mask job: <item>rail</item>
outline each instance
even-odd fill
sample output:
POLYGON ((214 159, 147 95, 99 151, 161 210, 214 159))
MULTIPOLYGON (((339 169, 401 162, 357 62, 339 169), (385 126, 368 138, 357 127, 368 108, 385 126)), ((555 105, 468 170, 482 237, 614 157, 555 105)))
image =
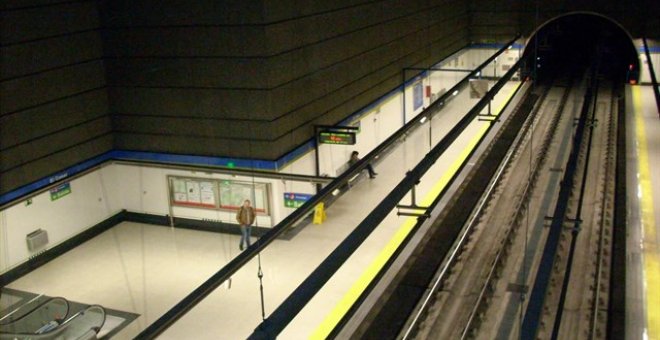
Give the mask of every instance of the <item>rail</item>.
POLYGON ((9 208, 25 200, 36 196, 58 186, 63 183, 72 181, 111 164, 117 164, 132 165, 144 167, 155 167, 169 169, 184 170, 201 171, 233 175, 252 176, 257 176, 263 178, 279 179, 315 183, 328 183, 335 179, 334 177, 322 177, 306 175, 281 173, 280 172, 259 170, 228 168, 218 166, 206 165, 191 165, 150 161, 138 161, 112 158, 90 168, 52 183, 28 194, 18 197, 0 205, 0 211, 9 208))
MULTIPOLYGON (((480 198, 463 229, 451 248, 450 254, 444 259, 432 286, 428 290, 421 304, 417 307, 413 318, 409 320, 403 328, 405 331, 401 337, 404 340, 411 337, 415 328, 429 307, 433 296, 442 282, 459 255, 460 251, 463 247, 467 238, 480 215, 499 179, 504 172, 510 159, 513 155, 518 144, 520 143, 522 134, 519 134, 513 142, 514 147, 509 150, 496 170, 494 175, 483 194, 480 198)), ((526 121, 523 125, 527 125, 526 121)))
MULTIPOLYGON (((522 324, 521 333, 521 338, 526 339, 536 338, 541 320, 542 312, 553 266, 565 220, 569 209, 569 198, 573 190, 579 160, 580 152, 587 123, 587 118, 593 95, 593 87, 589 86, 584 97, 584 101, 573 137, 570 155, 565 167, 564 175, 561 181, 560 189, 556 205, 552 215, 552 220, 536 276, 522 324)), ((556 317, 561 318, 560 312, 556 317)))
MULTIPOLYGON (((366 167, 369 162, 392 146, 410 131, 418 126, 421 119, 427 116, 426 112, 435 112, 452 96, 453 92, 467 85, 469 79, 473 77, 517 40, 521 36, 518 35, 492 56, 485 61, 421 113, 399 129, 382 143, 342 174, 322 189, 313 197, 271 229, 254 243, 185 297, 178 303, 140 333, 136 338, 141 339, 152 339, 163 332, 211 293, 244 265, 262 251, 280 235, 306 217, 320 203, 330 196, 332 192, 346 184, 348 180, 366 167)), ((408 189, 402 189, 398 186, 394 190, 405 194, 414 184, 412 176, 408 176, 402 181, 408 189)), ((482 109, 490 99, 487 95, 477 105, 482 109)), ((467 116, 475 116, 478 112, 473 109, 467 116)), ((449 132, 448 136, 458 133, 455 128, 449 132)), ((281 306, 273 314, 282 312, 281 306)), ((278 324, 270 318, 269 324, 278 324)), ((367 218, 367 224, 374 224, 367 218)), ((514 73, 509 71, 509 78, 514 73)), ((515 70, 518 68, 513 66, 511 70, 515 70)), ((392 194, 386 196, 391 199, 392 194)), ((304 299, 295 299, 299 302, 304 299)), ((515 65, 519 67, 520 61, 515 65)), ((400 200, 396 200, 395 205, 400 200)))
POLYGON ((397 185, 351 233, 335 249, 285 300, 255 331, 249 338, 254 339, 270 339, 275 338, 342 265, 400 201, 432 166, 443 153, 488 104, 492 98, 514 74, 522 64, 522 58, 499 81, 447 134, 397 185))

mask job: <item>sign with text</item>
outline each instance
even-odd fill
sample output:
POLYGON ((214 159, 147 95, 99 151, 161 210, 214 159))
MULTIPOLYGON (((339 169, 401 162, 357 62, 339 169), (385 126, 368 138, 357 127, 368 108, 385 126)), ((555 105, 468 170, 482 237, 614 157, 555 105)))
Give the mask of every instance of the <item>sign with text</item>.
POLYGON ((356 134, 353 132, 340 132, 322 131, 319 135, 319 139, 320 143, 325 144, 350 145, 356 144, 356 134))
POLYGON ((284 195, 284 206, 288 208, 297 208, 301 206, 313 196, 314 195, 301 193, 285 192, 284 195))
POLYGON ((67 182, 59 185, 54 188, 50 189, 50 195, 51 201, 54 201, 71 193, 70 183, 67 182))

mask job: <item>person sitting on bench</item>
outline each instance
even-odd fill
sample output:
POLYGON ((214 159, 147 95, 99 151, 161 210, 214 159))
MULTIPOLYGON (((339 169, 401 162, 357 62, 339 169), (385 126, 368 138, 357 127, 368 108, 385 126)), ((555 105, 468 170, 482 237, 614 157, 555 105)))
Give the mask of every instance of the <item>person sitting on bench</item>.
MULTIPOLYGON (((353 151, 351 154, 349 161, 350 166, 352 166, 360 160, 358 151, 353 151)), ((367 163, 366 168, 368 172, 371 179, 375 178, 377 174, 374 170, 371 164, 367 163)))

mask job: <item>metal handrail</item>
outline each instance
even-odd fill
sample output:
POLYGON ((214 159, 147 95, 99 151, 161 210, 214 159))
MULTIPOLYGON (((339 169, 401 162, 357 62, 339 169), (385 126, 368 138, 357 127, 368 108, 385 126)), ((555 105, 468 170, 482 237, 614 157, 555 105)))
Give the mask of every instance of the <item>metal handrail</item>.
POLYGON ((149 167, 181 170, 202 171, 223 174, 246 176, 273 179, 287 180, 303 182, 318 183, 328 183, 336 179, 336 177, 330 177, 309 175, 284 173, 275 171, 257 170, 242 168, 228 168, 220 166, 206 165, 191 165, 151 161, 142 161, 124 160, 110 160, 111 163, 116 164, 135 165, 143 167, 149 167))
POLYGON ((334 250, 289 296, 255 331, 249 338, 254 339, 275 338, 297 314, 352 254, 409 191, 425 174, 435 163, 440 156, 445 152, 488 103, 492 98, 512 76, 517 71, 521 64, 522 58, 503 76, 502 80, 495 85, 446 135, 399 183, 349 235, 334 250))
MULTIPOLYGON (((330 196, 334 190, 343 186, 356 174, 361 171, 378 155, 385 151, 407 133, 418 126, 418 122, 426 115, 422 113, 412 119, 342 174, 322 189, 314 196, 272 228, 254 243, 185 297, 178 303, 140 333, 136 338, 141 339, 151 339, 160 334, 194 307, 232 275, 264 249, 280 235, 308 215, 320 203, 330 196)), ((466 85, 470 78, 486 66, 520 37, 518 35, 492 56, 479 66, 422 112, 432 112, 439 109, 454 91, 466 85)), ((479 109, 483 108, 490 99, 487 95, 479 103, 483 103, 479 109)), ((408 189, 404 189, 404 194, 415 183, 410 181, 408 189)), ((412 176, 408 176, 401 182, 408 182, 412 176)), ((448 134, 448 136, 452 134, 453 129, 448 134)), ((473 113, 474 109, 467 114, 473 113)))
MULTIPOLYGON (((466 226, 461 232, 461 234, 452 247, 451 253, 443 262, 440 268, 439 273, 434 283, 428 292, 417 312, 412 320, 408 325, 401 339, 407 339, 411 334, 414 328, 419 321, 420 317, 424 314, 433 295, 437 288, 443 280, 452 264, 457 256, 459 251, 463 246, 464 242, 487 201, 492 191, 495 187, 499 178, 504 171, 507 162, 513 154, 515 148, 512 148, 505 156, 488 186, 485 192, 477 203, 477 207, 471 215, 469 220, 466 224, 466 226)), ((520 140, 520 134, 513 143, 514 145, 520 140)))

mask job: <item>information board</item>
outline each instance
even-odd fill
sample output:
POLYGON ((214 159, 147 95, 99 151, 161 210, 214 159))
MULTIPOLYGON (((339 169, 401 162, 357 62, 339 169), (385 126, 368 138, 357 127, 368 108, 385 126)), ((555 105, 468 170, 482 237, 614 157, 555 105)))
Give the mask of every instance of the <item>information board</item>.
POLYGON ((214 182, 200 179, 188 178, 170 177, 170 185, 171 197, 173 204, 177 205, 192 206, 210 208, 214 208, 217 206, 216 201, 216 194, 217 190, 214 182))
POLYGON ((258 213, 264 214, 268 214, 270 204, 269 195, 269 183, 239 181, 224 179, 210 179, 186 177, 174 176, 168 176, 170 192, 170 198, 173 206, 184 206, 237 211, 246 199, 251 201, 253 206, 258 213))
POLYGON ((356 134, 353 132, 338 132, 322 131, 319 135, 319 139, 320 143, 325 144, 350 145, 356 144, 356 134))

